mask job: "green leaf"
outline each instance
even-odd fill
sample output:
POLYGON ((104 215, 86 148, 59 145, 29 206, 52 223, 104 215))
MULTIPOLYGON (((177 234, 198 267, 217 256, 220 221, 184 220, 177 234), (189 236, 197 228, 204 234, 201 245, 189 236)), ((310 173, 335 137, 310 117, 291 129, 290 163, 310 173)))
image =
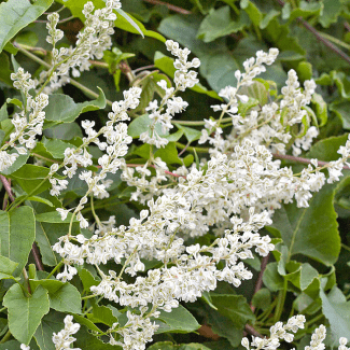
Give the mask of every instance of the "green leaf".
POLYGON ((49 96, 49 104, 44 110, 46 114, 45 123, 45 127, 51 127, 51 126, 63 123, 70 123, 74 122, 76 118, 78 118, 80 114, 90 111, 96 111, 94 110, 104 109, 106 105, 106 99, 104 93, 102 89, 98 88, 99 92, 99 96, 96 100, 88 101, 81 103, 75 103, 73 99, 67 95, 56 94, 49 96))
POLYGON ((297 71, 298 77, 300 81, 310 80, 312 77, 312 67, 311 63, 303 61, 298 64, 297 71))
POLYGON ((254 25, 259 26, 262 20, 263 15, 253 2, 252 2, 248 0, 241 0, 240 4, 241 8, 245 10, 245 11, 249 16, 254 25))
POLYGON ((278 264, 277 262, 273 262, 268 264, 264 272, 263 279, 264 284, 270 291, 274 291, 283 290, 284 288, 284 280, 283 278, 278 271, 278 264))
POLYGON ((33 210, 29 207, 23 206, 10 212, 0 211, 0 249, 1 255, 10 259, 18 265, 14 273, 15 276, 19 275, 21 271, 28 261, 28 257, 35 239, 35 222, 33 210))
POLYGON ((346 301, 346 298, 343 294, 340 289, 334 286, 327 296, 321 288, 320 295, 322 302, 322 310, 326 318, 328 319, 333 336, 337 343, 340 337, 350 338, 350 301, 346 301))
POLYGON ((51 154, 53 158, 58 159, 63 159, 64 157, 64 151, 68 148, 77 148, 72 144, 67 142, 61 141, 63 140, 48 139, 44 137, 42 142, 47 152, 51 154))
POLYGON ((311 103, 312 103, 316 110, 316 114, 319 121, 319 125, 320 127, 325 125, 327 122, 328 118, 328 114, 327 105, 322 96, 316 93, 314 93, 312 97, 311 103))
POLYGON ((220 37, 226 36, 232 33, 235 33, 242 30, 250 24, 249 18, 243 11, 237 20, 232 20, 230 13, 230 6, 226 6, 220 8, 216 10, 211 10, 209 14, 205 17, 200 26, 198 31, 197 38, 201 39, 205 42, 210 42, 220 37))
POLYGON ((33 4, 26 0, 9 0, 6 2, 2 2, 0 5, 0 20, 1 24, 0 37, 0 52, 4 49, 5 45, 22 29, 34 21, 44 13, 52 4, 54 0, 38 0, 33 4))
POLYGON ((307 157, 311 159, 314 158, 328 162, 333 161, 339 159, 340 155, 338 152, 340 146, 344 146, 348 139, 348 134, 345 134, 341 136, 336 136, 327 138, 319 141, 312 146, 310 150, 307 154, 307 157))
POLYGON ((169 165, 173 164, 177 164, 181 165, 183 164, 182 160, 178 157, 178 153, 175 142, 170 142, 163 148, 158 149, 156 153, 154 155, 155 158, 159 157, 165 162, 169 165))
POLYGON ((11 279, 13 278, 12 274, 13 274, 15 270, 18 265, 18 263, 14 262, 8 258, 4 256, 0 255, 0 279, 11 279))
POLYGON ((89 318, 92 322, 97 323, 103 323, 109 326, 110 327, 112 327, 113 323, 119 322, 118 321, 118 320, 113 314, 112 310, 109 308, 105 306, 94 306, 93 309, 93 313, 89 318))
MULTIPOLYGON (((58 224, 69 223, 71 222, 72 215, 73 214, 69 212, 66 219, 64 220, 61 219, 61 215, 56 211, 50 211, 52 212, 48 212, 39 214, 36 215, 36 221, 41 222, 54 224, 58 224)), ((75 218, 73 221, 74 223, 78 222, 75 218)))
POLYGON ((20 285, 16 284, 9 289, 4 298, 3 303, 8 309, 9 319, 9 328, 13 336, 22 343, 28 344, 41 322, 42 317, 49 312, 49 305, 50 305, 47 291, 43 287, 39 286, 31 296, 27 297, 24 295, 20 285))
MULTIPOLYGON (((119 14, 114 24, 114 26, 121 29, 135 34, 139 34, 142 32, 145 36, 154 38, 162 42, 166 42, 163 36, 156 32, 146 29, 142 23, 135 18, 129 14, 124 15, 118 11, 119 14)), ((85 17, 82 12, 83 9, 86 2, 85 0, 55 0, 59 3, 70 9, 73 16, 77 17, 85 23, 85 17)), ((105 3, 101 0, 94 0, 94 4, 96 9, 105 7, 105 3)))
POLYGON ((299 6, 291 12, 290 16, 289 17, 289 21, 291 21, 298 17, 307 18, 311 16, 320 15, 322 11, 323 7, 323 4, 319 2, 314 2, 310 3, 307 1, 300 1, 299 6))
POLYGON ((331 24, 336 23, 339 15, 340 15, 342 9, 342 5, 340 0, 323 0, 323 9, 322 13, 319 18, 319 23, 325 28, 329 28, 331 24))
POLYGON ((158 342, 154 344, 147 348, 147 350, 198 350, 209 350, 211 349, 205 346, 201 343, 193 343, 179 344, 175 344, 169 341, 165 341, 163 342, 158 342))
POLYGON ((85 293, 86 292, 90 292, 90 287, 93 286, 97 286, 100 282, 96 280, 88 270, 83 268, 78 268, 78 273, 81 280, 83 284, 85 293))
MULTIPOLYGON (((145 132, 153 122, 149 117, 148 114, 141 115, 143 116, 138 117, 131 122, 128 128, 128 135, 134 138, 138 138, 139 137, 141 133, 145 132)), ((160 125, 158 122, 155 126, 155 130, 157 134, 163 136, 161 123, 160 125)))
MULTIPOLYGON (((36 221, 36 243, 37 241, 42 257, 44 265, 54 266, 62 259, 57 254, 52 251, 52 245, 56 243, 59 238, 67 234, 69 227, 69 223, 59 223, 55 224, 44 222, 40 222, 36 221)), ((75 235, 81 233, 79 223, 74 222, 72 226, 72 234, 75 235)))
POLYGON ((342 99, 337 101, 332 102, 329 106, 329 109, 333 112, 339 117, 342 122, 343 129, 350 130, 350 101, 349 101, 345 99, 342 99))
MULTIPOLYGON (((122 348, 117 346, 111 345, 107 343, 102 342, 101 340, 94 335, 89 332, 84 328, 81 328, 78 334, 77 335, 77 339, 74 343, 74 347, 86 350, 121 350, 122 348)), ((99 332, 103 332, 100 329, 99 332)))
MULTIPOLYGON (((27 155, 19 155, 14 163, 8 168, 2 171, 1 174, 8 176, 15 172, 27 163, 27 161, 30 155, 29 156, 29 152, 27 155)), ((17 151, 13 149, 8 153, 13 154, 11 153, 16 153, 17 155, 17 151)))
POLYGON ((56 310, 61 312, 81 314, 81 296, 78 290, 71 284, 67 282, 66 283, 56 280, 30 280, 30 284, 32 289, 36 290, 40 285, 48 291, 50 302, 50 307, 56 310))
POLYGON ((74 319, 79 323, 85 326, 89 329, 95 332, 102 333, 102 330, 93 323, 93 322, 86 318, 82 316, 77 314, 73 314, 74 319))
POLYGON ((269 25, 272 20, 280 15, 280 12, 273 9, 274 10, 272 10, 268 12, 260 23, 259 27, 261 28, 259 29, 264 29, 269 25))
POLYGON ((26 164, 18 170, 12 173, 10 177, 16 181, 26 193, 32 195, 36 195, 52 187, 48 180, 43 181, 49 173, 49 168, 27 164, 26 164))
POLYGON ((120 9, 117 9, 116 12, 125 18, 130 25, 135 29, 136 29, 139 34, 144 38, 144 35, 142 31, 138 25, 127 13, 120 9))
POLYGON ((182 130, 186 138, 190 143, 194 141, 199 139, 201 136, 201 131, 191 128, 180 125, 177 125, 178 128, 182 130))
POLYGON ((52 340, 53 333, 57 333, 63 329, 64 329, 64 324, 63 320, 65 315, 59 313, 52 310, 45 316, 44 316, 37 330, 36 331, 34 336, 41 350, 56 350, 56 347, 52 340))
POLYGON ((252 305, 253 305, 257 308, 263 310, 265 310, 270 306, 271 302, 271 295, 270 291, 266 288, 262 288, 256 293, 254 295, 252 299, 252 305))
POLYGON ((190 333, 196 331, 200 326, 196 320, 190 312, 182 306, 180 304, 179 307, 174 309, 169 313, 162 310, 160 316, 156 320, 156 324, 160 325, 155 334, 168 333, 190 333))
POLYGON ((237 328, 242 329, 249 320, 253 321, 255 319, 254 315, 249 306, 247 302, 246 298, 240 295, 227 295, 223 294, 217 295, 212 294, 211 296, 213 304, 218 308, 218 312, 222 315, 230 319, 237 328))
POLYGON ((302 254, 314 259, 328 266, 335 263, 340 251, 340 240, 337 228, 337 216, 334 209, 333 203, 336 185, 325 185, 318 193, 314 193, 312 198, 310 199, 308 208, 297 208, 296 203, 285 205, 274 214, 272 227, 278 229, 280 233, 284 243, 289 248, 287 261, 296 254, 302 254))

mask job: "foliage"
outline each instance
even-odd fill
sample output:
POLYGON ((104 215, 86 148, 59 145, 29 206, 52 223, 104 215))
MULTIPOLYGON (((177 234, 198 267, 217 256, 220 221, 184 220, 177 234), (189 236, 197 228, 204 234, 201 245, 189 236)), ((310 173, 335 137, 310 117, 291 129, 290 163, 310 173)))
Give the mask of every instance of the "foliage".
POLYGON ((299 349, 315 339, 329 347, 346 345, 341 337, 350 338, 349 267, 350 171, 346 160, 350 122, 350 56, 349 0, 210 0, 172 1, 124 0, 108 0, 112 8, 100 12, 98 21, 92 19, 96 9, 106 8, 105 0, 93 0, 94 10, 83 10, 87 0, 9 0, 0 2, 0 99, 0 161, 3 207, 0 216, 0 349, 26 349, 55 350, 69 348, 75 338, 74 347, 84 349, 163 349, 232 349, 238 346, 277 349, 282 338, 288 342, 297 330, 293 343, 299 349), (236 72, 261 49, 268 54, 250 79, 236 72), (245 339, 244 334, 269 337, 260 346, 245 339), (263 162, 255 148, 254 142, 268 151, 263 162), (169 294, 156 284, 158 270, 169 294), (192 52, 179 51, 174 41, 192 52), (191 266, 199 259, 209 264, 191 266), (155 307, 156 298, 167 300, 155 307), (293 84, 297 76, 303 89, 293 84), (249 181, 249 170, 258 177, 249 181), (224 275, 229 267, 236 275, 224 275), (238 92, 223 88, 239 86, 238 92), (254 187, 257 178, 265 185, 254 187))

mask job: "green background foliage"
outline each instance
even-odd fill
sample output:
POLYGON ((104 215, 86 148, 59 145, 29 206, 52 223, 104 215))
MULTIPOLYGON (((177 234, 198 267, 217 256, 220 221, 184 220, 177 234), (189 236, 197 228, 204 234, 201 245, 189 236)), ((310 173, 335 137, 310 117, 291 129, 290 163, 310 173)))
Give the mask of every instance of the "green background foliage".
MULTIPOLYGON (((0 334, 4 341, 0 349, 19 349, 19 342, 31 345, 32 349, 53 350, 52 333, 62 329, 64 314, 69 313, 82 325, 76 346, 86 349, 110 350, 117 347, 109 345, 104 331, 115 322, 124 323, 126 310, 94 299, 85 299, 91 286, 99 284, 95 267, 84 266, 70 284, 54 280, 49 272, 61 261, 51 247, 68 230, 69 220, 62 222, 55 209, 64 206, 74 205, 79 197, 85 194, 86 184, 75 175, 60 200, 49 195, 47 177, 48 169, 38 164, 47 166, 62 159, 66 147, 80 147, 83 135, 78 124, 83 119, 88 118, 103 126, 112 101, 121 99, 124 88, 136 83, 143 88, 141 104, 129 128, 129 135, 136 139, 150 123, 144 109, 152 99, 162 93, 156 83, 174 75, 173 61, 164 48, 164 38, 172 39, 187 47, 201 60, 200 83, 185 94, 190 106, 169 135, 163 135, 170 141, 167 147, 155 153, 170 166, 189 165, 208 155, 206 148, 196 147, 203 119, 212 116, 210 105, 217 103, 219 91, 227 85, 236 85, 234 73, 246 59, 255 55, 256 51, 276 47, 281 51, 277 63, 261 76, 261 83, 255 91, 249 91, 252 105, 265 101, 284 85, 289 68, 296 70, 302 82, 313 77, 319 86, 308 111, 321 134, 309 152, 300 155, 306 159, 316 158, 326 161, 337 159, 336 150, 345 143, 350 126, 350 59, 347 55, 350 48, 350 0, 297 1, 259 0, 215 0, 167 1, 154 5, 152 1, 126 0, 115 24, 117 29, 113 39, 113 49, 88 72, 50 98, 43 137, 30 156, 20 156, 14 165, 2 174, 11 179, 16 201, 0 212, 0 334), (30 253, 34 242, 39 248, 44 270, 39 272, 30 253), (30 296, 21 272, 26 265, 29 275, 30 296), (125 64, 132 70, 143 67, 142 71, 134 71, 132 79, 125 72, 125 64), (5 338, 9 331, 18 342, 5 338), (278 86, 269 85, 274 80, 278 86), (94 331, 101 335, 96 339, 94 331)), ((273 217, 274 224, 263 231, 273 237, 278 248, 269 258, 266 268, 261 271, 261 262, 257 256, 249 262, 255 277, 236 289, 222 281, 215 293, 208 293, 194 303, 182 305, 169 314, 164 312, 158 321, 160 326, 149 349, 173 350, 210 349, 216 350, 237 348, 248 324, 264 336, 275 321, 287 319, 290 314, 303 313, 307 319, 306 335, 322 322, 331 330, 326 342, 331 347, 341 335, 350 338, 350 283, 350 235, 350 170, 345 170, 341 183, 326 186, 311 199, 309 208, 299 210, 294 203, 285 205, 273 217), (255 293, 254 288, 259 274, 265 286, 255 293)), ((83 26, 82 10, 85 0, 38 0, 32 3, 25 0, 9 0, 0 2, 0 101, 1 140, 6 139, 11 131, 10 117, 19 106, 21 97, 12 87, 10 75, 16 68, 11 60, 13 54, 19 65, 38 75, 50 57, 42 14, 49 9, 56 10, 62 4, 66 7, 61 13, 62 18, 74 17, 60 26, 66 35, 62 44, 66 46, 74 41, 78 30, 83 26), (34 54, 38 59, 32 60, 25 52, 34 54)), ((110 197, 96 202, 95 209, 102 219, 115 214, 118 224, 126 224, 143 207, 130 201, 132 190, 123 183, 118 173, 110 177, 113 181, 110 197)), ((149 145, 142 145, 136 141, 126 157, 128 163, 143 164, 149 154, 149 145)), ((290 160, 281 160, 297 171, 306 165, 290 160)), ((73 222, 73 233, 91 234, 73 222)), ((210 233, 197 241, 206 244, 214 240, 210 233)), ((96 146, 89 150, 97 158, 100 154, 96 146)), ((113 265, 101 267, 106 270, 121 268, 113 265)), ((100 0, 93 0, 97 8, 104 3, 100 0)), ((91 207, 87 206, 84 214, 91 215, 91 207)))

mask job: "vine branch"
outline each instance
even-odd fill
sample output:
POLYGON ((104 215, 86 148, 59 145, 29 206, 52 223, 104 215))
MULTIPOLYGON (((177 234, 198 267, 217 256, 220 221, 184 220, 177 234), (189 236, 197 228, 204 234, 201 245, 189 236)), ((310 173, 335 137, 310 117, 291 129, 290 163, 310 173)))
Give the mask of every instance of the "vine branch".
POLYGON ((182 8, 165 2, 158 0, 143 0, 146 2, 155 5, 160 5, 165 6, 170 10, 181 14, 188 15, 192 14, 192 12, 188 10, 182 8))

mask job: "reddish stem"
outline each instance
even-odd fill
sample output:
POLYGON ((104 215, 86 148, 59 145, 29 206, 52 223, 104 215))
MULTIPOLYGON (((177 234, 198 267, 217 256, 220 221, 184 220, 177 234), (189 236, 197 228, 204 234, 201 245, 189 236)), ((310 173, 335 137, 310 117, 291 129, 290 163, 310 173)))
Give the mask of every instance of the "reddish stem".
POLYGON ((168 7, 168 9, 178 13, 186 15, 190 15, 192 12, 177 6, 161 1, 157 0, 144 0, 144 1, 154 5, 160 5, 168 7))
MULTIPOLYGON (((285 155, 276 153, 273 153, 273 157, 275 158, 289 160, 300 163, 309 164, 311 164, 311 160, 306 158, 298 157, 289 155, 285 155)), ((329 162, 321 161, 318 160, 318 165, 325 166, 328 164, 329 164, 329 162)), ((350 168, 347 166, 343 166, 343 169, 348 170, 350 170, 350 168)))
MULTIPOLYGON (((261 269, 258 276, 255 286, 254 292, 254 296, 262 287, 263 283, 263 275, 267 265, 269 258, 269 253, 267 256, 262 258, 261 265, 261 269)), ((250 306, 252 311, 254 312, 255 311, 255 307, 251 302, 250 306)))

